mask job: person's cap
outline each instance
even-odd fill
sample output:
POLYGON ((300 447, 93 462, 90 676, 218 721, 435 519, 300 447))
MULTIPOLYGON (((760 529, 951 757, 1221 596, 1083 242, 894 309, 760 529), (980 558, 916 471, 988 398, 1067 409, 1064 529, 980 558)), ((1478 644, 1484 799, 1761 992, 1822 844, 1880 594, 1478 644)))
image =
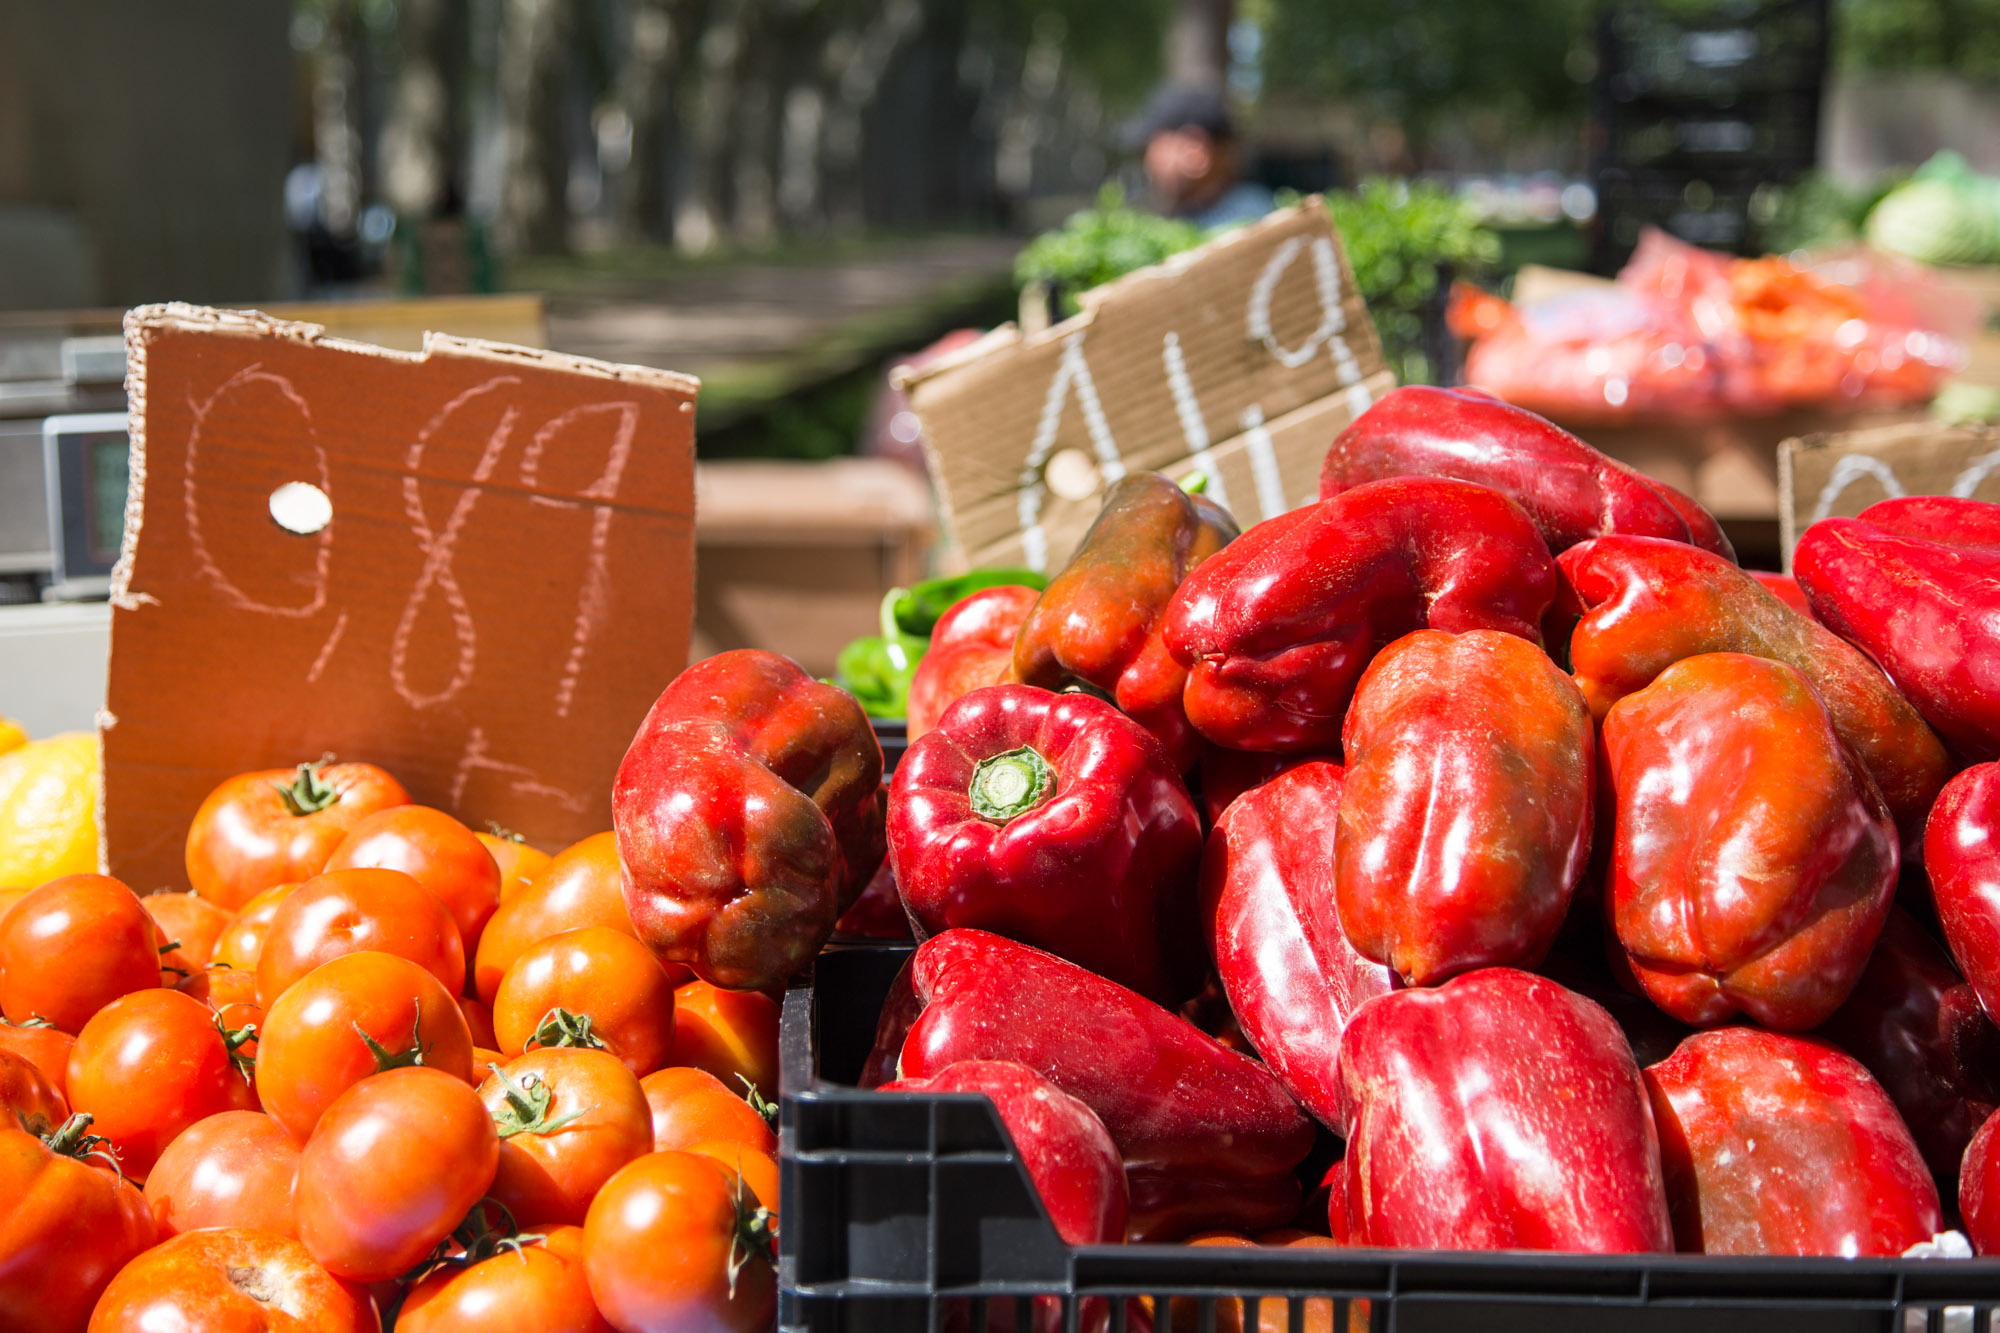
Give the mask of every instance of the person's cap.
POLYGON ((1131 150, 1141 148, 1158 133, 1191 128, 1203 130, 1215 138, 1231 138, 1233 129, 1225 100, 1218 91, 1190 84, 1169 84, 1161 87, 1152 95, 1143 111, 1122 125, 1119 137, 1122 146, 1131 150))

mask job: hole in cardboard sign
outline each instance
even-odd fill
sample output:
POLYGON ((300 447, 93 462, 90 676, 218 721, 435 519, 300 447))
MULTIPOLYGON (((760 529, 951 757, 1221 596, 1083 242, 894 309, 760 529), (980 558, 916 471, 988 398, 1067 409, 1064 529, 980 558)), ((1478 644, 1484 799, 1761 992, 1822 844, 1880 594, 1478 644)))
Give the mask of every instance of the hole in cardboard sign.
POLYGON ((311 483, 295 481, 278 486, 269 496, 269 513, 281 528, 298 535, 313 535, 324 529, 332 518, 332 506, 329 498, 321 488, 311 483))
POLYGON ((1072 501, 1084 500, 1095 494, 1101 488, 1102 480, 1097 464, 1083 451, 1075 448, 1066 448, 1055 453, 1044 467, 1044 478, 1051 491, 1060 498, 1072 501))

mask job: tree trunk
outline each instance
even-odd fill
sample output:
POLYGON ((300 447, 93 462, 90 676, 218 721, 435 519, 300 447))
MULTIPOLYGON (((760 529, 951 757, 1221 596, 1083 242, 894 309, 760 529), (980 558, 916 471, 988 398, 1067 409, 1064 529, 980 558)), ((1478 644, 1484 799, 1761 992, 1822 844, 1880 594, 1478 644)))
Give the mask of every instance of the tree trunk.
POLYGON ((462 208, 466 134, 465 79, 469 32, 466 0, 402 0, 398 10, 402 58, 379 148, 379 162, 385 198, 401 217, 424 219, 455 212, 462 208))
POLYGON ((358 48, 362 39, 353 0, 325 0, 324 30, 314 70, 313 122, 316 163, 320 171, 321 218, 333 237, 353 237, 361 207, 363 183, 358 48))
POLYGON ((570 64, 575 0, 505 0, 500 73, 501 98, 508 125, 509 167, 502 206, 506 237, 516 249, 529 253, 566 253, 569 248, 568 206, 569 152, 563 104, 570 64))
POLYGON ((925 15, 919 0, 886 0, 850 40, 829 40, 824 67, 833 91, 823 128, 820 173, 830 225, 837 230, 856 230, 866 222, 865 189, 862 170, 866 114, 880 93, 883 77, 899 47, 919 30, 925 15))
POLYGON ((1175 12, 1167 31, 1165 45, 1165 66, 1169 81, 1220 90, 1224 87, 1229 66, 1228 31, 1234 16, 1234 0, 1176 0, 1175 12))
POLYGON ((619 94, 632 126, 632 161, 615 203, 620 233, 629 240, 672 241, 671 155, 680 131, 677 98, 696 20, 689 0, 633 0, 628 27, 625 62, 619 78, 619 94))
POLYGON ((688 127, 688 180, 676 207, 674 233, 676 246, 692 254, 708 251, 724 240, 733 212, 736 108, 747 42, 755 30, 762 0, 725 0, 711 15, 702 34, 694 63, 699 77, 688 90, 684 122, 688 127))

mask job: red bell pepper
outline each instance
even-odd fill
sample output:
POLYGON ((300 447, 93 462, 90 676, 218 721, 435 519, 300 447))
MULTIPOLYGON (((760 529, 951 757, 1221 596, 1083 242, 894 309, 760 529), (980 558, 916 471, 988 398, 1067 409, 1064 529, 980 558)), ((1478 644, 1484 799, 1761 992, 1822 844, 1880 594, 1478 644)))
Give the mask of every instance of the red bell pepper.
POLYGON ((1866 763, 1898 823, 1906 847, 1914 852, 1926 815, 1951 770, 1944 747, 1914 707, 1864 654, 1806 615, 1795 612, 1733 564, 1684 544, 1640 537, 1613 536, 1582 543, 1559 556, 1558 565, 1586 611, 1571 636, 1570 657, 1577 681, 1599 719, 1621 698, 1648 685, 1671 663, 1706 652, 1739 652, 1783 662, 1803 674, 1826 707, 1840 735, 1866 763))
POLYGON ((1392 967, 1409 985, 1430 985, 1483 966, 1536 966, 1552 945, 1589 858, 1592 830, 1594 735, 1590 713, 1576 686, 1536 645, 1509 634, 1479 629, 1456 635, 1425 629, 1385 647, 1363 675, 1346 718, 1342 745, 1348 760, 1334 873, 1339 920, 1361 955, 1392 967))
POLYGON ((1335 1062, 1344 1023, 1362 1001, 1395 988, 1396 978, 1387 968, 1363 958, 1348 941, 1335 910, 1332 875, 1343 772, 1338 764, 1316 759, 1299 765, 1238 797, 1223 813, 1208 841, 1202 872, 1203 917, 1212 955, 1230 1006, 1245 1035, 1288 1091, 1319 1119, 1331 1124, 1338 1110, 1335 1062))
POLYGON ((1334 1235, 1356 1245, 1422 1248, 1563 1250, 1620 1253, 1668 1250, 1672 1243, 1655 1133, 1639 1071, 1618 1025, 1601 1007, 1546 978, 1503 967, 1464 974, 1437 988, 1401 990, 1364 1003, 1349 1022, 1338 1060, 1348 1150, 1332 1189, 1334 1235))
POLYGON ((1015 639, 1040 594, 1031 587, 1003 584, 975 591, 951 606, 932 628, 929 649, 917 665, 910 684, 907 705, 908 738, 913 741, 934 728, 945 710, 960 697, 984 686, 1005 683, 1011 679, 1015 639))
POLYGON ((1964 770, 1947 784, 1932 811, 1924 843, 1924 866, 1929 877, 1938 918, 1953 957, 1988 1015, 2000 1014, 2000 763, 1986 763, 1964 770))
POLYGON ((1809 527, 1794 549, 1794 573, 1821 622, 1872 656, 1947 742, 1969 760, 2000 759, 2000 505, 1949 497, 1910 497, 1879 502, 1852 519, 1826 519, 1809 527))
POLYGON ((643 721, 618 770, 612 793, 618 852, 626 871, 625 904, 637 934, 663 959, 686 964, 710 983, 735 990, 781 985, 816 956, 840 916, 876 872, 884 854, 882 754, 867 717, 851 695, 810 678, 790 660, 762 650, 734 650, 695 663, 668 685, 643 721))
POLYGON ((1964 1230, 1978 1254, 1988 1256, 2000 1254, 2000 1115, 1992 1115, 1978 1128, 1966 1150, 1958 1183, 1958 1202, 1964 1230))
POLYGON ((892 868, 886 858, 862 892, 837 920, 835 934, 867 939, 886 940, 908 940, 912 938, 911 928, 895 882, 892 868))
POLYGON ((1899 841, 1882 797, 1803 675, 1782 663, 1736 653, 1708 653, 1682 660, 1612 707, 1603 724, 1602 741, 1609 782, 1615 793, 1615 830, 1608 885, 1609 921, 1639 986, 1669 1015, 1696 1026, 1714 1025, 1742 1011, 1769 1027, 1803 1031, 1827 1019, 1854 990, 1882 928, 1897 878, 1899 841))
MULTIPOLYGON (((1143 1241, 1173 1239, 1207 1226, 1256 1231, 1286 1223, 1297 1207, 1299 1195, 1293 1169, 1313 1144, 1312 1124, 1274 1076, 1259 1063, 1223 1047, 1179 1017, 1137 994, 1062 959, 982 930, 950 930, 920 945, 910 967, 910 994, 918 1011, 900 1048, 900 1075, 923 1079, 962 1059, 1016 1060, 1090 1107, 1104 1123, 1124 1160, 1131 1193, 1130 1239, 1143 1241)), ((907 1016, 906 1009, 885 1012, 885 1025, 907 1016)))
POLYGON ((1207 827, 1214 828, 1226 808, 1239 796, 1294 768, 1323 759, 1338 764, 1338 756, 1317 756, 1306 754, 1281 754, 1236 750, 1205 743, 1198 769, 1199 798, 1207 827))
POLYGON ((1494 488, 1522 506, 1534 521, 1553 553, 1583 540, 1608 533, 1629 533, 1690 542, 1733 560, 1734 552, 1714 518, 1691 498, 1616 461, 1542 417, 1476 389, 1405 386, 1386 394, 1336 437, 1321 467, 1321 500, 1366 483, 1396 476, 1445 476, 1494 488))
POLYGON ((1521 507, 1490 488, 1442 478, 1403 478, 1370 483, 1261 523, 1190 575, 1168 608, 1164 638, 1175 659, 1190 670, 1184 696, 1188 720, 1215 744, 1246 750, 1331 752, 1338 744, 1344 714, 1361 671, 1380 648, 1414 629, 1498 629, 1541 644, 1539 624, 1557 591, 1558 577, 1539 534, 1521 507))
POLYGON ((1860 1063, 1823 1041, 1739 1026, 1694 1034, 1670 1058, 1645 1070, 1658 1131, 1678 1249, 1710 1254, 1894 1256, 1942 1229, 1937 1191, 1914 1141, 1890 1100, 1860 1063))
POLYGON ((1021 627, 1014 654, 1014 679, 1053 690, 1080 681, 1101 690, 1161 740, 1178 769, 1185 770, 1197 756, 1199 745, 1181 708, 1185 671, 1161 642, 1161 617, 1186 576, 1239 535, 1234 520, 1209 498, 1189 493, 1158 473, 1129 474, 1110 488, 1103 507, 1065 568, 1052 580, 1021 627))
POLYGON ((1788 575, 1768 571, 1748 570, 1746 572, 1762 586, 1793 610, 1809 617, 1813 615, 1810 603, 1794 578, 1788 575))
POLYGON ((1973 1134, 2000 1102, 2000 1034, 1940 944, 1909 914, 1893 906, 1881 937, 1855 992, 1817 1032, 1860 1060, 1888 1094, 1918 1144, 1934 1178, 1947 1190, 1957 1177, 1961 1158, 1973 1134))
POLYGON ((1003 684, 962 697, 904 756, 893 779, 889 810, 890 861, 919 938, 964 925, 989 930, 1055 953, 1163 1003, 1176 1003, 1198 990, 1204 970, 1196 918, 1196 882, 1203 839, 1192 800, 1159 743, 1137 722, 1090 695, 1003 684))
POLYGON ((1059 1236, 1069 1246, 1123 1242, 1128 1217, 1128 1190, 1119 1153, 1102 1121, 1089 1107, 1017 1062, 967 1059, 947 1066, 929 1078, 898 1080, 881 1086, 884 1092, 975 1093, 987 1095, 1008 1130, 1059 1236))

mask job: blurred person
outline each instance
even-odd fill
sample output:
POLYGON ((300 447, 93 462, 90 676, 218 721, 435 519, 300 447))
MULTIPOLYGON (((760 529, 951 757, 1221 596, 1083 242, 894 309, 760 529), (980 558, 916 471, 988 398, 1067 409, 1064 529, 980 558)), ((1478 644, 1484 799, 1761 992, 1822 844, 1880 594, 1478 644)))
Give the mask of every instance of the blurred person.
POLYGON ((1268 187, 1242 179, 1240 143, 1221 93, 1187 84, 1167 84, 1156 91, 1145 108, 1126 128, 1126 143, 1144 151, 1143 164, 1157 207, 1164 213, 1206 229, 1253 221, 1272 211, 1276 201, 1268 187))

